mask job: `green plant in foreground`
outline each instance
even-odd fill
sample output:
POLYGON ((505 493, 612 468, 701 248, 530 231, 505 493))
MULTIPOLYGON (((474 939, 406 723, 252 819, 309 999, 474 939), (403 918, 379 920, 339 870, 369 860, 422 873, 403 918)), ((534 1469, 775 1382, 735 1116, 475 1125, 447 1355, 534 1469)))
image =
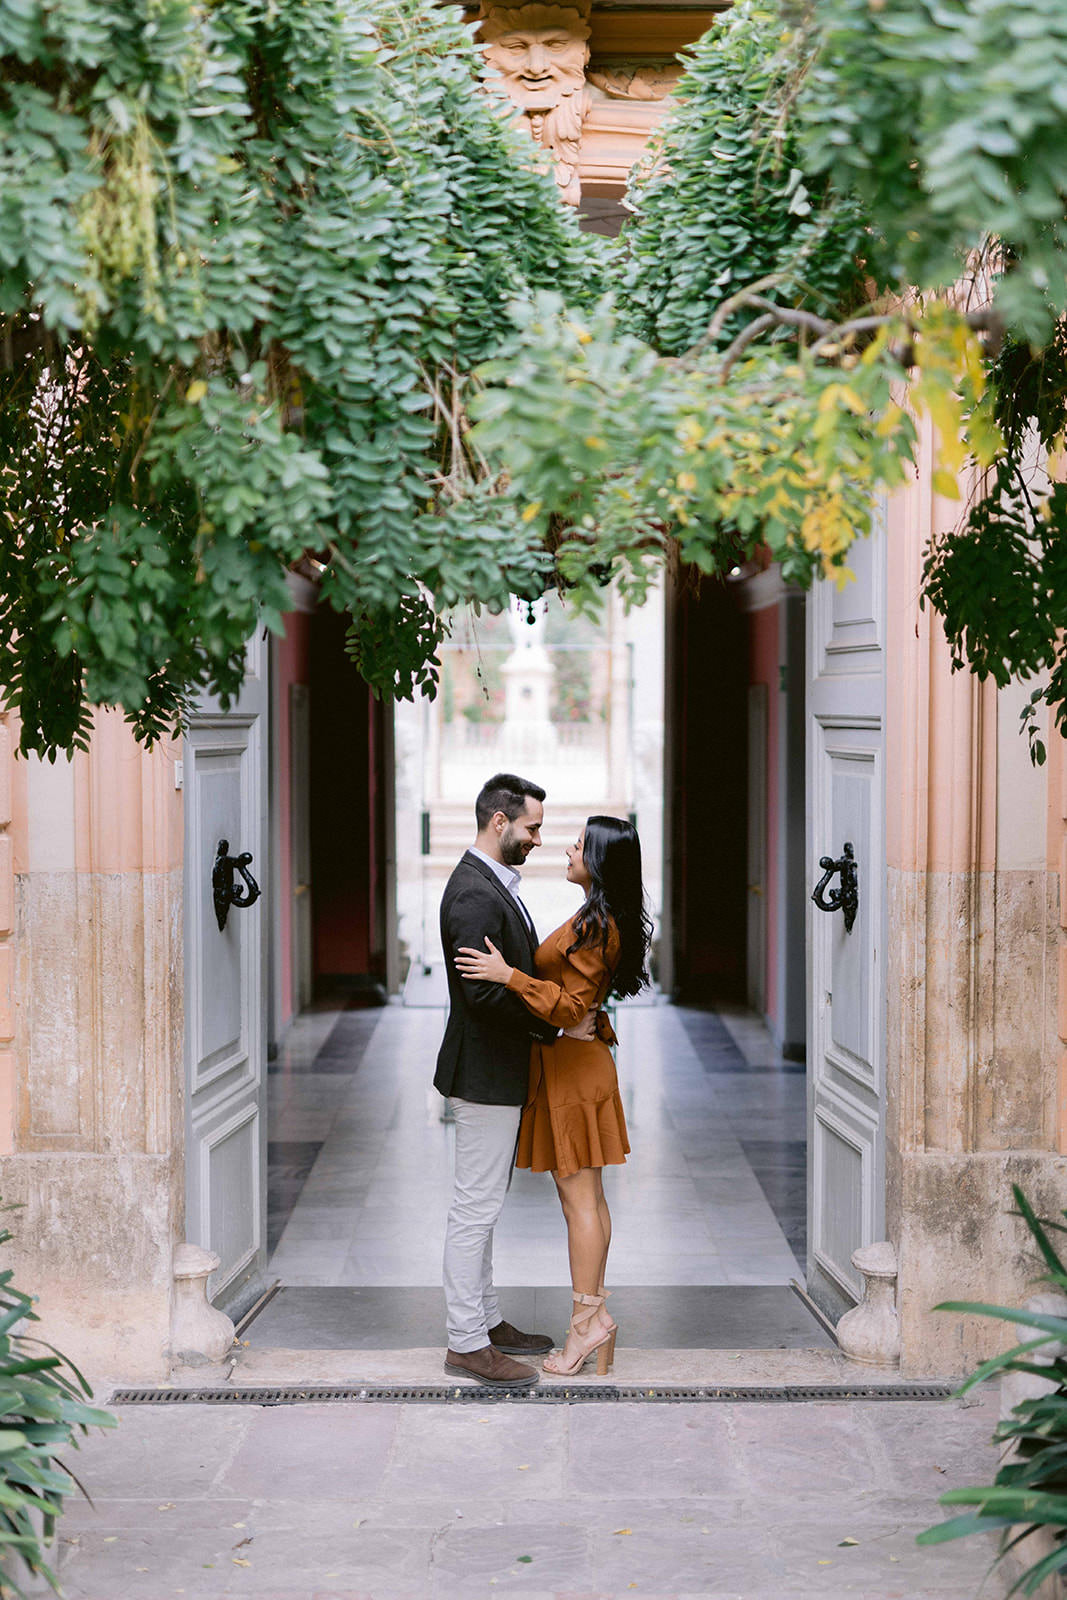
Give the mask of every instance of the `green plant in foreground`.
MULTIPOLYGON (((0 1596, 16 1600, 24 1594, 11 1570, 18 1556, 31 1572, 43 1575, 58 1593, 57 1578, 45 1560, 45 1551, 53 1536, 56 1522, 77 1481, 56 1455, 57 1448, 78 1445, 77 1433, 86 1434, 90 1425, 109 1427, 117 1425, 113 1415, 83 1403, 93 1395, 84 1377, 70 1361, 51 1346, 18 1330, 22 1323, 38 1320, 30 1297, 15 1287, 11 1268, 0 1274, 0 1596)), ((2 1228, 0 1245, 9 1242, 13 1234, 2 1228)))
MULTIPOLYGON (((1050 1530, 1055 1547, 1023 1572, 1008 1594, 1032 1595, 1049 1575, 1067 1573, 1067 1316, 971 1302, 945 1302, 934 1309, 989 1316, 1034 1328, 1041 1336, 1016 1346, 982 1364, 958 1391, 962 1395, 989 1378, 1000 1373, 1026 1373, 1050 1381, 1056 1388, 1020 1402, 994 1432, 993 1442, 1011 1447, 992 1484, 954 1489, 941 1496, 940 1504, 976 1508, 925 1530, 918 1537, 919 1544, 934 1544, 994 1529, 1002 1530, 998 1560, 1040 1527, 1050 1530), (1035 1352, 1054 1343, 1054 1359, 1041 1365, 1034 1361, 1035 1352)), ((1067 1231, 1064 1223, 1040 1221, 1019 1188, 1013 1185, 1014 1198, 1047 1267, 1041 1282, 1067 1294, 1067 1267, 1046 1230, 1067 1231)))

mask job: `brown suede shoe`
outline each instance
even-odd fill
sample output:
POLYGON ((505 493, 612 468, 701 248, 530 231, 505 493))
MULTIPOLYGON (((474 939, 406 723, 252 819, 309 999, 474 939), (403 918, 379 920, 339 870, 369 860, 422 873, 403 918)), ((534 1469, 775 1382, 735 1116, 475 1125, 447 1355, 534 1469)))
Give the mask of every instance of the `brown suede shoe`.
POLYGON ((449 1349, 446 1354, 445 1371, 473 1379, 484 1384, 520 1388, 530 1387, 538 1383, 540 1374, 529 1366, 513 1360, 490 1345, 462 1354, 449 1349))
POLYGON ((554 1342, 549 1336, 522 1332, 506 1321, 502 1321, 487 1331, 491 1343, 497 1350, 510 1355, 527 1356, 544 1355, 554 1348, 554 1342))

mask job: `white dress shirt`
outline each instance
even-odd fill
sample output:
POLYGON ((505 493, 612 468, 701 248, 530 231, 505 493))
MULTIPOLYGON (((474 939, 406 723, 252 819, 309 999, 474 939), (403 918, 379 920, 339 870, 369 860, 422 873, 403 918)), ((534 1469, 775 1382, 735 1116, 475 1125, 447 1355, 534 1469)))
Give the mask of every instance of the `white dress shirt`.
POLYGON ((470 853, 488 866, 518 905, 531 933, 535 932, 532 918, 518 892, 521 881, 521 874, 513 868, 496 860, 476 846, 469 846, 470 853))

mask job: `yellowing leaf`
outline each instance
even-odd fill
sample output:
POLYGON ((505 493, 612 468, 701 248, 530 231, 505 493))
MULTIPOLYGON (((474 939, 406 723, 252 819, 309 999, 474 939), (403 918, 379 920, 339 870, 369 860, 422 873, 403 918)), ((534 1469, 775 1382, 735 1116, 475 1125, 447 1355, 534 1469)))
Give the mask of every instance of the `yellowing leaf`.
POLYGON ((953 473, 943 468, 937 468, 932 475, 932 486, 935 493, 945 498, 956 499, 960 498, 960 491, 958 479, 953 473))
POLYGON ((207 393, 208 385, 204 380, 197 379, 190 384, 186 392, 186 399, 189 404, 198 405, 207 393))
POLYGON ((526 506, 522 513, 521 520, 525 523, 529 523, 537 516, 541 509, 542 505, 542 501, 536 500, 526 506))
POLYGON ((613 1533, 617 1536, 626 1536, 632 1534, 632 1529, 628 1527, 613 1530, 613 1533))

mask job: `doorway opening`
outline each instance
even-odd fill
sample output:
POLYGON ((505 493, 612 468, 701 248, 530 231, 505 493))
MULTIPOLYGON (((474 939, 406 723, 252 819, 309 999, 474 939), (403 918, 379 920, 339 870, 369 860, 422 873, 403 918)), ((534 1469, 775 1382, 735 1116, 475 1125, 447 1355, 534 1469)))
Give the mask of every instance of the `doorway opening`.
POLYGON ((663 742, 664 609, 662 591, 655 591, 645 606, 626 614, 616 593, 609 590, 599 619, 578 615, 554 593, 532 605, 516 600, 506 614, 458 615, 442 652, 441 690, 433 701, 398 705, 395 712, 398 959, 406 1004, 443 1004, 444 984, 438 921, 441 894, 454 865, 473 838, 473 800, 485 779, 496 771, 514 771, 540 784, 547 792, 541 847, 532 853, 523 870, 523 897, 539 930, 555 928, 575 911, 575 891, 564 877, 565 853, 590 814, 609 814, 631 819, 641 835, 645 884, 656 926, 662 930, 663 742))
MULTIPOLYGON (((273 1069, 272 1143, 280 1149, 269 1276, 286 1284, 258 1337, 339 1339, 435 1345, 440 1339, 440 1247, 452 1176, 446 1107, 429 1085, 446 1003, 436 913, 446 877, 473 836, 473 796, 492 770, 517 770, 547 787, 544 844, 525 869, 523 895, 543 932, 573 913, 574 889, 563 880, 563 849, 593 811, 632 816, 639 828, 658 933, 655 997, 619 1008, 619 1071, 636 1159, 609 1175, 617 1229, 612 1264, 641 1339, 668 1345, 812 1343, 823 1337, 788 1285, 803 1276, 805 1211, 803 900, 798 938, 788 889, 803 868, 803 654, 803 602, 753 571, 730 583, 676 584, 627 618, 610 596, 599 624, 577 622, 558 601, 492 618, 459 619, 445 653, 438 700, 395 708, 391 742, 366 724, 378 768, 364 780, 395 799, 391 817, 377 821, 384 870, 395 862, 395 922, 374 906, 373 873, 363 870, 360 893, 385 943, 348 944, 346 960, 378 961, 368 974, 325 964, 337 927, 332 830, 345 826, 342 812, 309 798, 311 882, 318 995, 282 1036, 273 1069), (319 874, 326 874, 327 914, 319 924, 319 874)), ((554 1317, 566 1300, 565 1237, 553 1189, 542 1177, 517 1172, 496 1240, 496 1275, 517 1317, 554 1317)), ((336 683, 330 715, 315 722, 313 682, 309 725, 333 743, 332 766, 311 752, 308 770, 336 796, 342 753, 336 683)), ((376 848, 367 822, 347 859, 376 848)))

